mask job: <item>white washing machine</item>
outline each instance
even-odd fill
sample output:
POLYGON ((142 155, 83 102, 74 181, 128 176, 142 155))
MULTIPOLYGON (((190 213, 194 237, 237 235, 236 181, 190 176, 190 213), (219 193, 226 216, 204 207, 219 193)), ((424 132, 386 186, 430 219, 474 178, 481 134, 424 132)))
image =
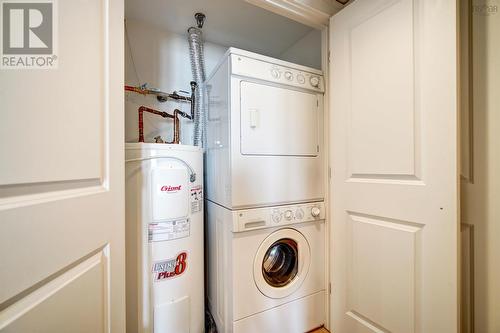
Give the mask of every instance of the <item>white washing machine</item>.
POLYGON ((214 71, 207 79, 208 102, 206 146, 206 199, 230 209, 241 209, 316 201, 321 201, 324 197, 323 110, 324 80, 321 71, 234 48, 230 48, 214 71))
POLYGON ((253 333, 257 332, 274 333, 304 333, 325 324, 325 314, 326 294, 324 206, 321 202, 239 210, 230 210, 213 202, 207 201, 206 209, 209 222, 207 226, 208 244, 208 305, 221 333, 253 333))

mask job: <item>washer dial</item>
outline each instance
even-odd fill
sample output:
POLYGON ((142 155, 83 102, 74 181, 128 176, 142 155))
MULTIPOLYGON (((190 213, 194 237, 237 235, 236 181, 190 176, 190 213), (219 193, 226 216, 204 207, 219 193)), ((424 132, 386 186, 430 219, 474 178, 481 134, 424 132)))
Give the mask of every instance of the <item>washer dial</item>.
POLYGON ((279 223, 280 222, 282 217, 280 212, 278 211, 274 211, 272 214, 272 219, 275 223, 279 223))
POLYGON ((319 208, 315 206, 316 207, 312 207, 311 210, 311 215, 316 218, 319 217, 321 212, 319 208))

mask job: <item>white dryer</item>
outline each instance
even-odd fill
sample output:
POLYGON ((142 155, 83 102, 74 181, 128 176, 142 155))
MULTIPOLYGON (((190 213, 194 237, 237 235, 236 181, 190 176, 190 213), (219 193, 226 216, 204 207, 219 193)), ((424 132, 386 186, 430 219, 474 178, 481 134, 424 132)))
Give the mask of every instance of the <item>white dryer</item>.
POLYGON ((210 222, 207 226, 208 244, 208 305, 217 325, 219 332, 230 333, 253 333, 257 332, 276 333, 304 333, 321 326, 325 323, 326 286, 325 257, 324 207, 322 203, 313 203, 232 211, 208 200, 206 208, 208 218, 210 222))
POLYGON ((206 82, 209 99, 207 116, 206 155, 206 179, 207 199, 230 209, 240 209, 316 201, 321 201, 324 197, 323 122, 323 108, 324 80, 321 71, 231 47, 206 82))

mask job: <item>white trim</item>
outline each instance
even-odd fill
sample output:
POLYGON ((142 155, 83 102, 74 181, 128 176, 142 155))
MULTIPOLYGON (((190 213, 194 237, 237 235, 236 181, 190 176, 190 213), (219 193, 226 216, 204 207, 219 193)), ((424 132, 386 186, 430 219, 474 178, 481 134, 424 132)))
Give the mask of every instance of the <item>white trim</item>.
POLYGON ((247 2, 275 13, 276 14, 286 17, 317 29, 322 29, 328 26, 330 17, 344 7, 335 1, 315 0, 244 0, 247 2))

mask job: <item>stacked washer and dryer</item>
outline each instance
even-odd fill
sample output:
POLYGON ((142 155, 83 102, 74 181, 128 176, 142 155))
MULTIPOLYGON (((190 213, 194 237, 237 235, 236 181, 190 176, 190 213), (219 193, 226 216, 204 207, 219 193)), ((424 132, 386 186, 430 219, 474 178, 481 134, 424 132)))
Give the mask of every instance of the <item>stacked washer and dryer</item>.
POLYGON ((326 299, 324 178, 325 174, 323 151, 323 107, 324 81, 321 71, 237 49, 231 47, 207 80, 208 104, 205 168, 206 184, 208 305, 220 332, 254 333, 259 332, 305 332, 325 324, 326 299))

